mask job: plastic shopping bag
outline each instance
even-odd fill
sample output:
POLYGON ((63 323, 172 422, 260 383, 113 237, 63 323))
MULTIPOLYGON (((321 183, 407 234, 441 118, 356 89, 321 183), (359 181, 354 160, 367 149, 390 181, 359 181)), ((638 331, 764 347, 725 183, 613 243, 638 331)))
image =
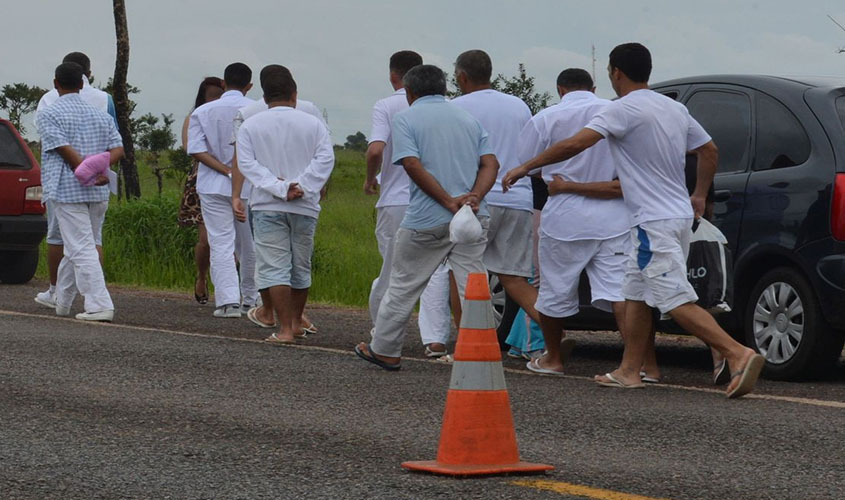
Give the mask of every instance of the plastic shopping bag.
POLYGON ((469 205, 463 205, 454 216, 450 224, 450 242, 457 244, 467 244, 477 242, 481 237, 483 232, 483 228, 469 205))
POLYGON ((689 281, 695 290, 699 298, 697 304, 712 313, 730 312, 733 299, 733 269, 731 252, 727 247, 727 239, 719 229, 705 219, 697 219, 697 223, 692 235, 687 263, 689 281))
POLYGON ((109 168, 110 152, 103 152, 103 153, 87 156, 77 167, 74 171, 74 175, 83 186, 93 186, 96 180, 99 175, 104 175, 109 168))

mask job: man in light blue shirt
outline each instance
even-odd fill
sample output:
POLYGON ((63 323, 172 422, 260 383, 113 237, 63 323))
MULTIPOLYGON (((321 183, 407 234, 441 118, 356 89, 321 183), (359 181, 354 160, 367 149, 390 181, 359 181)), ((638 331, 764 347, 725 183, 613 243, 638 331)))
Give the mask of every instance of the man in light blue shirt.
POLYGON ((448 258, 462 297, 469 272, 485 272, 482 258, 486 245, 486 233, 489 217, 483 198, 495 182, 499 165, 487 140, 487 134, 476 119, 465 111, 447 102, 444 96, 446 91, 445 73, 433 65, 421 65, 408 70, 403 80, 410 108, 395 115, 392 128, 393 163, 403 166, 410 179, 410 203, 395 238, 394 257, 388 289, 380 305, 371 344, 359 343, 354 350, 362 358, 387 370, 394 371, 400 368, 402 347, 407 321, 428 280, 442 261, 448 258), (467 244, 453 244, 449 238, 449 225, 453 216, 464 205, 471 205, 485 231, 477 241, 467 244))

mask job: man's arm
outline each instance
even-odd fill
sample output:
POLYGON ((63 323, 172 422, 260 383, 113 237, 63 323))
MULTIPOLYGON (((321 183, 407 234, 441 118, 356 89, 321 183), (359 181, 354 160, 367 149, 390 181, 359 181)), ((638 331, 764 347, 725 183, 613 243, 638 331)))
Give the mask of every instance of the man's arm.
POLYGON ((374 195, 378 194, 378 183, 376 177, 381 168, 383 160, 383 154, 386 143, 382 141, 373 141, 368 146, 366 157, 367 169, 365 182, 363 188, 366 195, 374 195))
POLYGON ((623 197, 621 183, 617 180, 601 182, 580 183, 566 180, 564 177, 558 174, 553 174, 553 181, 548 184, 550 195, 569 194, 575 194, 587 197, 602 199, 614 199, 623 197))
POLYGON ((456 213, 460 207, 456 199, 449 195, 432 175, 424 169, 424 168, 418 157, 406 157, 401 160, 406 172, 412 181, 424 192, 442 206, 452 213, 456 213))
POLYGON ((477 212, 480 206, 480 202, 486 195, 495 183, 500 165, 495 155, 491 154, 485 154, 480 157, 479 168, 473 188, 470 192, 456 198, 459 207, 465 204, 470 204, 473 211, 477 212))
POLYGON ((244 223, 247 219, 246 210, 241 195, 245 178, 238 168, 237 153, 237 148, 233 155, 231 174, 232 194, 231 201, 234 215, 237 220, 244 223))
POLYGON ((303 172, 290 181, 299 185, 303 192, 313 194, 320 194, 328 180, 334 167, 334 152, 329 133, 325 127, 321 127, 319 133, 320 135, 317 148, 310 162, 306 167, 303 172))
POLYGON ((233 170, 218 160, 208 152, 203 152, 201 153, 197 153, 191 154, 191 157, 210 168, 227 177, 233 170))
POLYGON ((588 128, 584 128, 573 136, 567 139, 554 143, 547 149, 532 159, 513 169, 506 174, 502 181, 503 191, 507 191, 513 184, 533 170, 540 168, 547 165, 567 160, 573 157, 592 146, 604 138, 600 133, 588 128))
POLYGON ((69 145, 65 145, 54 149, 69 166, 72 171, 74 171, 84 159, 73 147, 69 145))
POLYGON ((692 151, 697 157, 697 177, 695 190, 691 196, 691 202, 696 217, 701 217, 704 213, 706 205, 706 198, 716 172, 718 161, 718 149, 712 140, 697 148, 692 151))
POLYGON ((201 163, 223 175, 230 175, 232 169, 221 162, 209 153, 207 147, 207 140, 202 126, 195 111, 189 118, 188 135, 188 153, 193 158, 201 163))

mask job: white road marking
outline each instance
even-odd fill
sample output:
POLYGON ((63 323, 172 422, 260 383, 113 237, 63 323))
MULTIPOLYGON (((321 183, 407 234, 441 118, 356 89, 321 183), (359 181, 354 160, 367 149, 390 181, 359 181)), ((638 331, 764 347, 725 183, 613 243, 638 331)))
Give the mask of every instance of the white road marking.
MULTIPOLYGON (((199 333, 140 326, 111 323, 85 322, 69 317, 60 317, 53 315, 25 313, 14 311, 0 310, 0 315, 35 318, 84 324, 94 327, 116 328, 155 333, 166 333, 175 335, 260 344, 266 344, 263 340, 232 337, 220 335, 199 333)), ((845 402, 807 398, 762 394, 748 394, 742 399, 754 399, 783 402, 822 407, 845 409, 845 402)), ((289 345, 273 345, 268 347, 277 348, 288 348, 332 353, 346 355, 355 355, 351 348, 347 350, 320 346, 291 344, 289 345)), ((685 386, 661 383, 652 385, 649 388, 671 389, 718 394, 725 394, 722 390, 706 388, 685 386)), ((434 359, 412 358, 406 357, 403 361, 441 365, 448 364, 434 359)), ((525 376, 546 376, 522 370, 510 368, 504 368, 504 372, 525 376)), ((575 380, 593 381, 592 377, 566 375, 554 377, 575 380)))

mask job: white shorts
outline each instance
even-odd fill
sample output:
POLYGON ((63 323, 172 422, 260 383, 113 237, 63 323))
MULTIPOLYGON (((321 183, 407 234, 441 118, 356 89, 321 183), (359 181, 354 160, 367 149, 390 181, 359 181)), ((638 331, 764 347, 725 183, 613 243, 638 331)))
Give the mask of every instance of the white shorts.
POLYGON ((692 219, 668 219, 643 223, 631 229, 634 250, 627 264, 623 293, 626 299, 645 302, 651 307, 659 309, 661 313, 666 313, 686 303, 694 303, 699 299, 687 278, 687 269, 686 262, 690 244, 692 219))
POLYGON ((510 208, 488 205, 488 210, 490 214, 490 222, 487 245, 483 258, 484 263, 489 272, 530 278, 534 276, 532 259, 533 247, 533 213, 528 211, 510 208))
POLYGON ((631 252, 630 237, 626 234, 604 240, 587 240, 561 241, 545 235, 541 232, 539 242, 539 260, 542 279, 535 307, 543 315, 555 318, 563 318, 575 315, 579 310, 579 285, 581 272, 585 270, 590 282, 592 295, 591 300, 594 307, 612 313, 612 302, 623 302, 622 285, 625 274, 625 265, 631 252))
MULTIPOLYGON (((52 199, 46 200, 48 230, 47 231, 46 242, 51 245, 64 245, 56 215, 56 210, 52 199)), ((102 202, 92 202, 91 204, 95 216, 92 220, 92 229, 96 246, 102 246, 102 229, 105 216, 108 206, 108 201, 102 202)))

